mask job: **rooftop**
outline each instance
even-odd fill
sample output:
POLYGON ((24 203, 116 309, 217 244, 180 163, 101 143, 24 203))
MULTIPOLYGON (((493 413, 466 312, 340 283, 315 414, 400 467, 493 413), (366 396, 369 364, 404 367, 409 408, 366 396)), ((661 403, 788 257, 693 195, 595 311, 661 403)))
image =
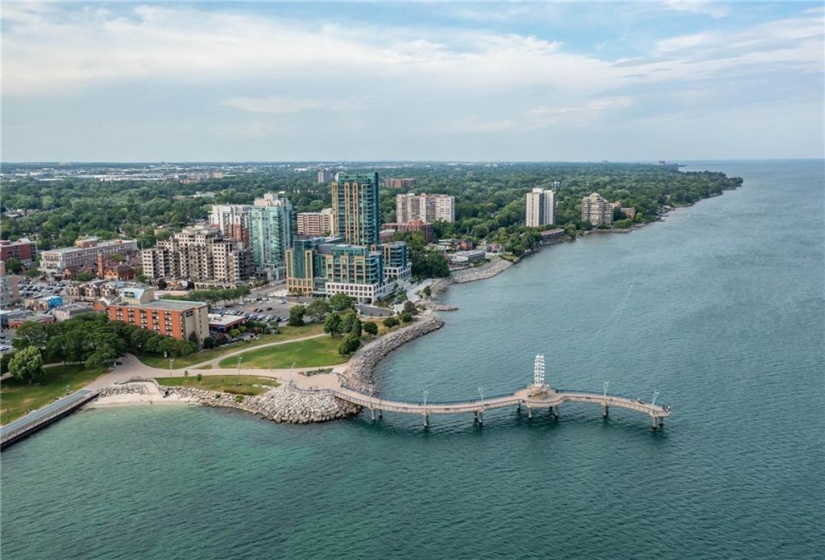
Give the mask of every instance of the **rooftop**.
POLYGON ((47 250, 44 250, 43 253, 64 253, 82 250, 99 249, 103 247, 108 247, 114 245, 119 245, 127 243, 137 243, 137 240, 133 239, 116 239, 114 240, 102 241, 91 247, 84 248, 75 246, 63 248, 47 250))
POLYGON ((175 301, 177 300, 156 300, 145 304, 135 305, 131 305, 121 302, 113 304, 116 306, 124 306, 151 309, 178 311, 182 311, 199 308, 208 305, 203 302, 175 301))

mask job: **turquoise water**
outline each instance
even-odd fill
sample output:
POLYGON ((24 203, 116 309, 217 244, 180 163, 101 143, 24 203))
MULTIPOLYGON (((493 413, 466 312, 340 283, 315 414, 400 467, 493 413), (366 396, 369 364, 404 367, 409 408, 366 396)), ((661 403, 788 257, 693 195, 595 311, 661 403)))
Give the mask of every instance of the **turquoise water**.
POLYGON ((381 365, 375 383, 385 396, 409 399, 447 400, 508 392, 531 381, 534 354, 546 354, 551 385, 600 391, 606 379, 612 392, 650 399, 655 389, 674 412, 661 433, 650 430, 648 417, 616 409, 604 422, 597 407, 565 405, 558 423, 541 414, 531 422, 511 411, 488 413, 483 428, 474 427, 470 416, 433 417, 426 432, 417 418, 388 414, 376 425, 365 416, 318 426, 277 425, 240 413, 194 407, 139 407, 93 410, 77 414, 2 453, 1 555, 5 558, 542 558, 821 558, 825 542, 825 484, 822 477, 825 394, 825 192, 822 162, 730 162, 691 166, 745 177, 745 187, 671 213, 666 220, 626 235, 597 235, 545 250, 489 281, 452 288, 444 300, 462 309, 444 316, 448 326, 399 350, 381 365))

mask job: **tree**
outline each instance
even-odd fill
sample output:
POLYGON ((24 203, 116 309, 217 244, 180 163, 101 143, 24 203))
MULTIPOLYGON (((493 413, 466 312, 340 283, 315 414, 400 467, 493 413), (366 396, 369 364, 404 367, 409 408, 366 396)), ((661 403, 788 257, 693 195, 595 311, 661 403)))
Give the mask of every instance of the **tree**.
POLYGON ((342 339, 337 352, 341 355, 348 355, 356 351, 360 346, 360 338, 353 333, 349 333, 342 339))
POLYGON ((376 336, 378 333, 378 327, 376 323, 371 321, 363 322, 363 331, 372 336, 376 336))
POLYGON ((417 315, 418 311, 418 310, 414 303, 410 301, 406 301, 403 308, 403 311, 410 314, 412 316, 413 316, 417 315))
POLYGON ((430 285, 427 285, 423 290, 423 294, 427 297, 429 298, 432 294, 432 291, 430 285))
POLYGON ((44 376, 44 371, 42 365, 42 358, 40 349, 34 346, 29 346, 15 352, 9 364, 9 371, 14 378, 25 382, 30 385, 44 376))
POLYGON ((23 268, 22 262, 17 259, 13 258, 9 258, 6 262, 6 269, 8 273, 13 274, 18 274, 23 268))
POLYGON ((313 317, 317 320, 323 319, 331 310, 331 305, 323 298, 314 298, 312 302, 306 307, 306 315, 313 317))
POLYGON ((75 275, 75 280, 79 281, 80 282, 87 282, 92 280, 96 277, 94 273, 90 272, 80 272, 75 275))
POLYGON ((334 311, 340 312, 349 309, 355 309, 354 299, 344 293, 337 293, 330 298, 329 303, 331 307, 334 311))
POLYGON ((360 321, 357 317, 354 312, 350 312, 343 315, 342 320, 342 325, 341 329, 343 333, 347 333, 356 332, 357 336, 360 336, 361 332, 361 325, 360 321))
POLYGON ((342 330, 342 324, 340 316, 336 313, 330 313, 327 317, 324 326, 324 332, 330 334, 330 336, 335 336, 341 334, 342 330))
POLYGON ((11 345, 17 349, 23 349, 30 346, 40 349, 45 347, 49 336, 46 326, 41 323, 33 321, 26 321, 18 328, 16 336, 11 345))
POLYGON ((383 323, 386 328, 390 329, 398 325, 399 323, 398 319, 395 317, 389 316, 391 317, 384 318, 383 323))
POLYGON ((408 323, 412 322, 413 318, 413 317, 411 313, 404 311, 400 316, 400 320, 404 323, 408 323))
POLYGON ((288 324, 294 326, 300 326, 304 325, 304 316, 306 313, 306 307, 302 305, 297 305, 291 308, 289 317, 288 324))

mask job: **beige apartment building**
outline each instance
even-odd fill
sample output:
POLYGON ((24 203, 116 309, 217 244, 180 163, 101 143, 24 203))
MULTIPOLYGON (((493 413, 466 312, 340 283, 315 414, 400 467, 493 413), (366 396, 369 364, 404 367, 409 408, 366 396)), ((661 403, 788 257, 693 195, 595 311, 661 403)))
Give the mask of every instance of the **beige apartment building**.
POLYGON ((216 228, 205 226, 195 226, 186 228, 168 240, 159 242, 155 248, 145 250, 141 253, 144 276, 154 279, 162 278, 191 280, 197 284, 234 286, 247 281, 256 275, 251 250, 245 249, 242 242, 224 238, 223 234, 216 228))
POLYGON ((594 226, 612 226, 613 222, 613 205, 608 202, 597 193, 593 192, 590 196, 582 198, 581 221, 588 221, 594 226))
POLYGON ((298 235, 309 237, 318 237, 331 235, 335 230, 335 215, 332 208, 327 208, 317 212, 306 212, 297 214, 297 231, 298 235))
POLYGON ((455 222, 454 197, 442 194, 430 195, 423 193, 419 195, 411 194, 399 194, 396 198, 396 209, 397 223, 405 223, 418 220, 424 223, 433 223, 438 221, 455 222))

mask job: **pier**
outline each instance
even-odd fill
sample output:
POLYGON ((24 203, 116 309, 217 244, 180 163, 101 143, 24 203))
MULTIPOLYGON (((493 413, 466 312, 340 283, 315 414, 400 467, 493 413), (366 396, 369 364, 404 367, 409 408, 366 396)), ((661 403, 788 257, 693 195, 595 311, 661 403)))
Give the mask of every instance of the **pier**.
POLYGON ((650 416, 653 430, 664 428, 664 418, 670 416, 670 408, 655 402, 658 393, 654 393, 654 398, 651 402, 608 394, 606 383, 603 393, 554 389, 544 382, 544 355, 537 355, 535 364, 533 384, 509 394, 494 396, 466 401, 432 402, 422 402, 416 403, 383 399, 374 395, 357 391, 342 384, 338 387, 319 390, 328 392, 338 398, 369 409, 372 420, 380 419, 384 412, 392 412, 421 415, 424 427, 429 427, 430 415, 455 414, 473 414, 473 422, 483 426, 484 412, 499 409, 513 407, 520 413, 526 411, 529 420, 539 412, 546 411, 555 418, 559 418, 561 406, 567 403, 585 403, 599 406, 603 417, 608 417, 611 406, 643 413, 650 416))
POLYGON ((85 404, 97 397, 99 391, 83 389, 52 403, 42 409, 30 413, 0 428, 0 451, 70 414, 85 404))

